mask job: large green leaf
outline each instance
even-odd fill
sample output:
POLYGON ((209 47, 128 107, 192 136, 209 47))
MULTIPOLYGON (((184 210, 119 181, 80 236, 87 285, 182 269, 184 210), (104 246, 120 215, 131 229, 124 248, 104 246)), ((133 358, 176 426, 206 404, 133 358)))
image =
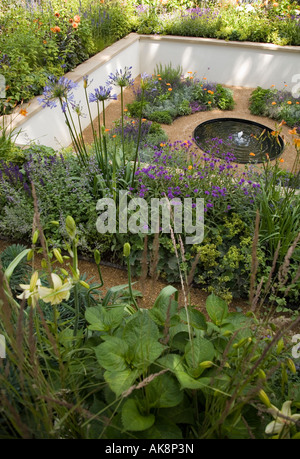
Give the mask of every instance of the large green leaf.
POLYGON ((187 343, 185 350, 185 357, 188 367, 192 370, 191 375, 196 378, 200 376, 204 369, 199 366, 202 362, 207 361, 212 361, 215 356, 215 350, 213 345, 210 341, 206 339, 201 337, 196 337, 198 338, 192 340, 187 343))
POLYGON ((105 371, 104 376, 105 381, 109 384, 110 389, 115 393, 117 397, 121 395, 124 391, 128 390, 132 386, 141 373, 137 370, 126 369, 122 371, 105 371))
POLYGON ((222 299, 212 293, 208 297, 206 301, 206 309, 209 316, 213 322, 213 323, 217 325, 221 325, 225 318, 227 317, 228 313, 228 306, 226 302, 222 299))
POLYGON ((181 403, 183 399, 184 393, 180 389, 179 385, 172 375, 165 373, 157 377, 146 386, 146 394, 150 407, 161 408, 173 407, 181 403))
POLYGON ((95 348, 96 357, 100 365, 107 370, 112 371, 122 371, 127 369, 128 367, 126 360, 126 354, 128 350, 128 347, 126 343, 120 339, 116 337, 112 337, 107 341, 106 341, 95 348))
POLYGON ((107 309, 103 308, 100 304, 98 306, 87 308, 85 314, 86 321, 90 323, 88 329, 96 331, 103 331, 107 332, 114 328, 118 327, 121 323, 124 315, 124 311, 123 308, 115 307, 116 308, 107 309))
POLYGON ((32 249, 25 249, 11 262, 5 271, 4 274, 8 282, 9 282, 12 275, 14 271, 17 266, 22 260, 31 250, 32 249))
POLYGON ((141 414, 136 403, 134 399, 129 399, 125 401, 122 410, 122 422, 125 429, 131 431, 143 431, 150 428, 154 424, 155 420, 155 415, 151 414, 145 416, 141 414))
POLYGON ((201 378, 197 380, 193 378, 189 375, 184 367, 181 356, 177 354, 169 354, 162 357, 158 360, 158 364, 162 365, 163 367, 168 368, 175 374, 180 384, 182 389, 202 389, 209 386, 210 378, 201 378))
POLYGON ((129 357, 132 357, 131 363, 136 367, 145 369, 152 363, 161 355, 165 348, 163 345, 156 340, 150 337, 146 337, 143 341, 138 342, 134 348, 128 353, 129 357))
POLYGON ((212 361, 215 355, 214 345, 208 340, 199 336, 198 338, 192 340, 187 343, 185 350, 185 358, 188 366, 193 367, 197 367, 201 362, 206 361, 212 361))
POLYGON ((188 315, 185 308, 184 308, 180 310, 179 314, 180 318, 183 322, 188 323, 189 318, 189 322, 192 327, 197 329, 206 330, 207 328, 206 320, 204 314, 203 314, 199 311, 197 309, 193 309, 189 308, 188 311, 188 315))
MULTIPOLYGON (((157 415, 156 420, 154 425, 142 433, 137 435, 138 438, 145 439, 164 439, 162 440, 173 439, 178 440, 182 439, 182 432, 180 428, 171 420, 157 415)), ((158 445, 153 444, 151 453, 158 453, 158 445)), ((167 448, 167 443, 166 446, 167 448)))
POLYGON ((175 315, 177 311, 178 305, 178 290, 172 286, 168 286, 162 289, 149 313, 150 317, 159 325, 164 326, 167 320, 170 321, 171 317, 175 315), (173 300, 171 296, 175 294, 175 300, 173 300))

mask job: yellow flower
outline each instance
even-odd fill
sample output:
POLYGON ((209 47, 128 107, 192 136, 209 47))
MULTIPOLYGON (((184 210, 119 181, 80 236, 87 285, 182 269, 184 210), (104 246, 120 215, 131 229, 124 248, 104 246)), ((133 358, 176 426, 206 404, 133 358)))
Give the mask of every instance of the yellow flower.
POLYGON ((21 294, 17 296, 17 298, 22 300, 26 299, 28 300, 28 304, 32 306, 34 308, 36 305, 39 298, 38 289, 41 284, 40 280, 38 277, 38 271, 35 271, 32 275, 31 277, 30 284, 20 284, 20 287, 24 290, 21 294))
POLYGON ((190 170, 194 168, 192 167, 194 166, 190 165, 188 166, 188 170, 190 170))
POLYGON ((67 280, 63 283, 60 277, 56 273, 51 273, 51 276, 53 284, 53 288, 51 288, 40 286, 38 288, 38 293, 40 298, 46 303, 50 303, 53 305, 61 303, 64 300, 68 300, 70 295, 70 290, 72 287, 72 282, 67 280))
POLYGON ((289 438, 290 427, 292 427, 297 420, 298 422, 300 418, 300 414, 291 414, 291 407, 292 401, 285 401, 282 406, 281 411, 273 405, 267 411, 272 415, 275 420, 270 422, 266 427, 265 432, 267 434, 278 434, 278 437, 283 438, 289 438))

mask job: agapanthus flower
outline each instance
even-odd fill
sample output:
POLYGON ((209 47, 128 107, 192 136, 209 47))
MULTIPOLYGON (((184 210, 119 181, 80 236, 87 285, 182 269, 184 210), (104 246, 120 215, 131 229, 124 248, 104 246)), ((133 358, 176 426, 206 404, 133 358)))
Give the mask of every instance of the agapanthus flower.
POLYGON ((133 85, 134 81, 132 78, 132 76, 131 72, 132 66, 130 67, 125 67, 124 71, 122 71, 122 69, 116 71, 115 74, 111 73, 108 78, 107 85, 112 85, 116 86, 125 87, 133 85))
POLYGON ((116 100, 117 99, 117 95, 115 94, 111 94, 112 88, 111 86, 106 87, 100 86, 94 90, 94 93, 91 93, 89 96, 89 102, 101 102, 110 99, 116 100))
POLYGON ((57 106, 57 101, 58 99, 64 112, 65 112, 68 102, 74 107, 74 101, 73 103, 74 96, 71 92, 72 90, 77 88, 78 84, 64 77, 60 77, 58 80, 55 76, 48 76, 48 84, 44 87, 43 96, 37 100, 42 104, 43 108, 48 107, 52 109, 57 106))

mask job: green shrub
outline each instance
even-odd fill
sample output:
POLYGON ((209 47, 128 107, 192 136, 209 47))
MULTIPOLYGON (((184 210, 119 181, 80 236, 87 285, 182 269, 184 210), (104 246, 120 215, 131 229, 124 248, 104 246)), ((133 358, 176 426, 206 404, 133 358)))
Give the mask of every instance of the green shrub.
POLYGON ((163 124, 168 124, 166 125, 172 124, 173 120, 172 116, 171 115, 168 111, 164 110, 165 111, 153 111, 148 117, 151 121, 155 121, 155 122, 163 124))

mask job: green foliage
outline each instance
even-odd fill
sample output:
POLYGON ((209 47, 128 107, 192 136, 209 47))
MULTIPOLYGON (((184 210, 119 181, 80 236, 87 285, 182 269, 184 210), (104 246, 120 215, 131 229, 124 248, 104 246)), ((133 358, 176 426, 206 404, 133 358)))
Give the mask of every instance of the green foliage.
MULTIPOLYGON (((14 293, 20 292, 19 284, 23 282, 27 283, 28 277, 31 270, 27 260, 23 257, 19 262, 13 272, 9 280, 9 285, 11 289, 14 293)), ((14 244, 9 246, 0 253, 0 263, 2 266, 2 270, 5 271, 10 265, 26 248, 24 245, 18 244, 14 244)))
POLYGON ((157 111, 159 110, 151 112, 151 115, 148 115, 148 118, 152 121, 163 124, 167 124, 168 125, 172 124, 173 120, 173 119, 169 112, 165 110, 166 111, 157 111))

